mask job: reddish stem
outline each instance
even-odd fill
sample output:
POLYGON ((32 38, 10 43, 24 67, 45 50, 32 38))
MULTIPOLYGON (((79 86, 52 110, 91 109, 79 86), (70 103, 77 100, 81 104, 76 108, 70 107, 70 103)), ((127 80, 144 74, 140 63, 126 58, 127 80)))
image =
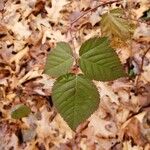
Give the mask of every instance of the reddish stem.
POLYGON ((138 85, 140 77, 141 74, 143 70, 144 60, 146 56, 150 49, 150 46, 144 53, 142 57, 142 59, 140 67, 140 73, 138 75, 136 82, 136 89, 138 89, 138 85))

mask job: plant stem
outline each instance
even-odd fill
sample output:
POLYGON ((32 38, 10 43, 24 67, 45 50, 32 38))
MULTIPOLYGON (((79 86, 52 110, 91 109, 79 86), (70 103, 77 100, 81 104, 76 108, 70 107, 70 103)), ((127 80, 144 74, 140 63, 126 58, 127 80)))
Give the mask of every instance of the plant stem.
POLYGON ((150 49, 150 46, 144 53, 142 57, 142 59, 140 67, 140 74, 139 72, 136 82, 135 86, 136 84, 136 89, 138 89, 138 85, 140 77, 141 74, 143 70, 144 60, 146 56, 150 49))

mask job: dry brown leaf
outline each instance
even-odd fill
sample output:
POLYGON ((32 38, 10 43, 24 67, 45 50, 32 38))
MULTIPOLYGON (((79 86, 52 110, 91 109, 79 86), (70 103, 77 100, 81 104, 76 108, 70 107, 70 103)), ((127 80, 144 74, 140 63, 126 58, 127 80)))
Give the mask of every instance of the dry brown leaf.
POLYGON ((128 121, 124 123, 122 127, 124 136, 127 136, 133 139, 133 140, 136 144, 144 147, 145 145, 149 143, 147 138, 145 134, 144 133, 143 123, 143 119, 146 114, 146 112, 143 112, 130 119, 128 121))
POLYGON ((50 8, 46 6, 45 8, 48 14, 49 19, 53 22, 57 22, 56 23, 60 20, 58 20, 60 16, 60 11, 62 10, 63 6, 69 3, 67 0, 51 0, 52 6, 51 8, 50 8))
MULTIPOLYGON (((145 58, 143 66, 143 70, 140 77, 139 84, 140 88, 138 93, 135 93, 135 79, 121 79, 111 82, 94 82, 98 89, 100 94, 101 102, 98 110, 84 123, 79 128, 81 132, 74 133, 70 129, 60 115, 55 112, 51 99, 51 92, 53 84, 56 81, 43 74, 44 67, 48 51, 54 46, 56 42, 61 41, 69 42, 78 54, 81 44, 86 40, 94 36, 101 36, 101 27, 98 23, 102 14, 110 8, 122 7, 119 3, 102 7, 89 13, 76 22, 70 30, 70 22, 78 18, 84 11, 97 6, 100 2, 95 0, 48 0, 22 0, 18 1, 10 0, 0 0, 0 17, 1 21, 0 28, 0 120, 0 134, 1 140, 0 145, 0 149, 8 150, 11 147, 17 150, 37 150, 41 149, 52 150, 64 149, 102 150, 150 150, 149 144, 144 144, 150 139, 149 134, 148 113, 146 113, 149 109, 149 84, 150 65, 149 61, 150 55, 148 52, 145 58), (19 103, 24 103, 31 107, 32 115, 19 121, 12 120, 10 116, 10 108, 19 103), (35 126, 37 135, 35 139, 24 143, 20 143, 20 139, 17 134, 18 130, 22 130, 32 127, 35 126), (139 110, 143 112, 132 117, 135 113, 139 113, 139 110)), ((138 27, 135 31, 134 38, 135 42, 130 43, 126 46, 119 45, 117 52, 126 69, 127 63, 129 59, 134 59, 132 62, 136 68, 136 73, 139 73, 139 68, 144 50, 148 44, 150 35, 149 26, 147 22, 143 23, 138 23, 138 27)), ((132 6, 130 10, 131 18, 135 19, 139 19, 144 11, 149 7, 148 0, 129 0, 123 2, 123 9, 128 8, 129 4, 132 6)), ((107 0, 103 0, 102 2, 107 2, 107 0)))

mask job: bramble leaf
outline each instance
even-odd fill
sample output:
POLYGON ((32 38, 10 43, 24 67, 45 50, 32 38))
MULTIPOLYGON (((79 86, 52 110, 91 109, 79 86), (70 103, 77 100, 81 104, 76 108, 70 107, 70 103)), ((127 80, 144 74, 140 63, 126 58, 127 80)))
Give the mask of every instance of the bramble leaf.
POLYGON ((52 50, 48 56, 46 65, 44 74, 45 73, 53 77, 58 77, 69 72, 70 69, 73 64, 73 60, 71 48, 68 43, 62 42, 58 42, 55 48, 53 49, 52 50))
POLYGON ((52 99, 55 106, 60 114, 72 129, 75 130, 78 125, 83 122, 98 108, 99 102, 99 94, 95 85, 88 79, 85 76, 81 75, 67 74, 58 78, 56 82, 54 84, 52 91, 52 99))
POLYGON ((31 112, 30 108, 23 104, 19 104, 17 105, 12 109, 11 113, 11 117, 14 119, 20 119, 24 117, 27 117, 31 112))
POLYGON ((111 38, 111 39, 115 37, 117 37, 124 41, 125 40, 130 39, 133 33, 133 25, 131 25, 131 24, 127 19, 121 18, 124 16, 124 12, 121 8, 117 8, 117 9, 110 10, 110 11, 102 15, 101 25, 102 33, 105 36, 107 36, 111 38))
POLYGON ((80 56, 79 65, 81 69, 86 76, 91 79, 103 81, 107 81, 114 80, 118 78, 126 76, 120 61, 116 53, 113 48, 111 48, 108 38, 106 37, 98 38, 100 37, 94 37, 96 38, 92 38, 83 43, 80 49, 79 54, 80 56))

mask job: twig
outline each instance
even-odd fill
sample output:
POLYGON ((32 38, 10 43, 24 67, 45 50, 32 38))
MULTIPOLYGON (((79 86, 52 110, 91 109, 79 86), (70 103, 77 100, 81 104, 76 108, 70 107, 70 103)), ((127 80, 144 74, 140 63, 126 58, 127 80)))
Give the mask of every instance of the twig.
POLYGON ((143 69, 144 60, 146 56, 150 49, 150 46, 144 53, 142 57, 142 60, 140 70, 142 73, 143 69))
POLYGON ((150 49, 150 46, 144 53, 142 57, 142 59, 140 67, 140 71, 137 78, 136 83, 137 84, 135 84, 137 89, 138 89, 138 85, 140 77, 141 74, 143 70, 144 60, 146 56, 150 49))

